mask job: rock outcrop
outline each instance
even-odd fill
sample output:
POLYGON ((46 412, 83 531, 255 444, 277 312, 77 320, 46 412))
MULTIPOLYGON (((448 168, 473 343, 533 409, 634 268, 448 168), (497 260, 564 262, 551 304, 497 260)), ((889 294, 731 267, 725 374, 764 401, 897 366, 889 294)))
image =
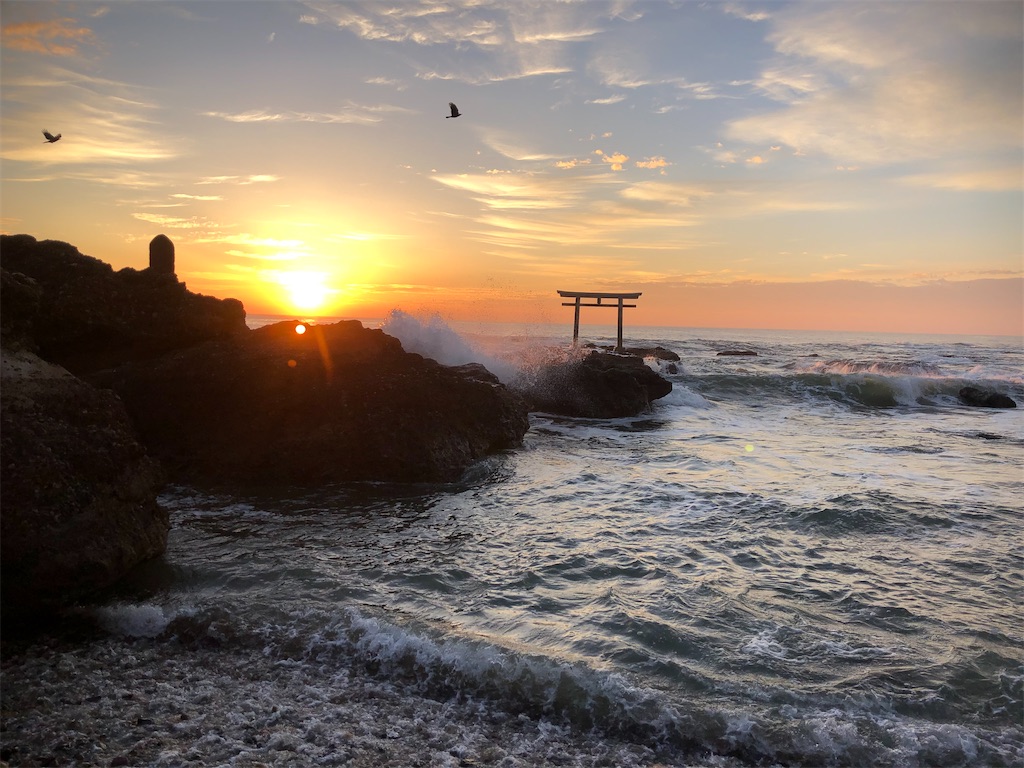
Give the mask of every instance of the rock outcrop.
POLYGON ((0 236, 0 260, 11 281, 30 281, 39 291, 33 316, 13 312, 20 324, 26 325, 41 357, 61 365, 77 374, 114 366, 127 361, 150 358, 208 340, 247 333, 244 307, 237 300, 215 298, 192 293, 172 273, 128 268, 115 272, 109 264, 82 254, 73 246, 57 241, 39 241, 28 235, 0 236))
MULTIPOLYGON (((3 348, 0 375, 0 481, 3 508, 0 520, 0 587, 4 609, 39 612, 70 602, 113 583, 136 564, 164 552, 169 518, 156 502, 156 492, 162 480, 157 467, 137 440, 123 405, 113 393, 97 390, 56 365, 45 362, 29 351, 3 348)), ((5 319, 9 309, 3 297, 5 319)))
POLYGON ((1005 394, 987 390, 982 390, 975 387, 966 386, 960 389, 958 394, 960 401, 966 405, 975 407, 996 408, 1016 408, 1017 404, 1012 398, 1005 394))
POLYGON ((486 454, 520 445, 529 424, 525 403, 480 366, 447 367, 402 349, 400 342, 378 330, 365 329, 357 320, 309 327, 304 334, 296 333, 296 323, 281 323, 251 331, 247 336, 203 344, 150 361, 123 366, 106 382, 121 396, 145 442, 175 478, 200 483, 316 483, 355 480, 381 480, 411 482, 451 481, 486 454))
POLYGON ((241 303, 193 294, 167 270, 114 270, 67 244, 19 235, 0 238, 0 346, 2 350, 2 534, 2 599, 5 609, 58 607, 112 583, 139 562, 160 554, 166 545, 168 519, 155 500, 164 479, 207 483, 298 483, 346 480, 451 481, 487 453, 519 445, 529 425, 525 403, 480 366, 446 367, 403 350, 399 341, 354 322, 311 328, 301 336, 291 322, 250 332, 241 303))
POLYGON ((549 364, 542 367, 524 387, 524 393, 533 410, 568 416, 592 418, 616 418, 636 415, 649 409, 652 402, 672 392, 672 384, 652 370, 638 356, 596 352, 592 352, 581 359, 549 364))

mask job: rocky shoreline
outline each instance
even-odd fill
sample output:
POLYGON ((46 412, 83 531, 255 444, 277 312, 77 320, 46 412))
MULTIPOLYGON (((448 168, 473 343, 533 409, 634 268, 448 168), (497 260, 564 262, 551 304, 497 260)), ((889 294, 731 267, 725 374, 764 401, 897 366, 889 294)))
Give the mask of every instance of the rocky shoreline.
POLYGON ((640 768, 648 766, 737 766, 736 760, 711 756, 705 761, 666 761, 650 747, 502 710, 499 705, 470 699, 429 697, 347 665, 302 665, 256 652, 195 647, 107 636, 87 642, 33 648, 4 664, 5 708, 0 766, 92 765, 97 766, 317 766, 376 768, 426 766, 529 768, 540 765, 640 768))
POLYGON ((112 583, 137 564, 164 552, 168 519, 155 500, 165 480, 209 486, 225 483, 300 485, 350 481, 451 482, 485 456, 520 446, 533 410, 594 419, 636 415, 673 387, 636 356, 596 353, 547 365, 512 389, 478 364, 449 367, 403 349, 399 340, 351 321, 306 328, 290 321, 250 331, 241 302, 193 294, 174 274, 174 244, 161 235, 151 243, 149 268, 117 270, 65 243, 7 234, 0 238, 2 400, 2 599, 5 609, 35 611, 68 603, 112 583))

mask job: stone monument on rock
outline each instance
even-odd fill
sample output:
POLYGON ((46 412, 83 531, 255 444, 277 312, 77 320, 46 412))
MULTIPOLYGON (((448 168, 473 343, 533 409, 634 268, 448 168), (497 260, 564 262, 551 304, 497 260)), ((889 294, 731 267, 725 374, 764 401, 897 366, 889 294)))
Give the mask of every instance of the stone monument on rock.
POLYGON ((154 273, 175 275, 175 251, 173 242, 166 235, 160 234, 153 238, 149 246, 149 269, 154 273))

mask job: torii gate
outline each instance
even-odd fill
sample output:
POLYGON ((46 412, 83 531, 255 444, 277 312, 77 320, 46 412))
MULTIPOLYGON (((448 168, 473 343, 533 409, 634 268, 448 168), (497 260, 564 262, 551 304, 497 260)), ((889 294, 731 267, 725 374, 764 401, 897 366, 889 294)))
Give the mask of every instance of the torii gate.
POLYGON ((574 346, 578 340, 580 307, 617 307, 618 311, 617 334, 617 342, 616 351, 621 351, 623 346, 623 308, 635 308, 637 304, 625 304, 624 300, 636 300, 641 296, 641 292, 622 293, 600 292, 580 292, 557 290, 558 294, 564 298, 573 298, 575 302, 563 302, 562 306, 575 306, 573 337, 574 346), (581 299, 594 299, 594 303, 581 303, 581 299), (603 300, 613 300, 617 300, 617 304, 609 303, 602 303, 603 300))

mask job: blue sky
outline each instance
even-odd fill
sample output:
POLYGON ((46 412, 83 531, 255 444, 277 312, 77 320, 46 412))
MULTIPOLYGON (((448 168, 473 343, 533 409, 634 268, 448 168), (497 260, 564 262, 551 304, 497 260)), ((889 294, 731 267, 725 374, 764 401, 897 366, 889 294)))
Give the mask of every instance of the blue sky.
POLYGON ((1022 329, 1022 127, 1024 123, 1024 4, 1017 2, 855 2, 771 3, 591 1, 235 2, 2 3, 1 228, 71 243, 117 267, 145 267, 148 240, 162 232, 176 242, 178 275, 194 291, 241 298, 250 311, 300 311, 375 318, 394 307, 467 319, 563 320, 555 290, 643 290, 635 322, 655 324, 911 331, 1020 333, 1022 329), (457 102, 464 116, 445 120, 449 100, 457 102), (63 133, 57 144, 43 143, 41 129, 63 133))

